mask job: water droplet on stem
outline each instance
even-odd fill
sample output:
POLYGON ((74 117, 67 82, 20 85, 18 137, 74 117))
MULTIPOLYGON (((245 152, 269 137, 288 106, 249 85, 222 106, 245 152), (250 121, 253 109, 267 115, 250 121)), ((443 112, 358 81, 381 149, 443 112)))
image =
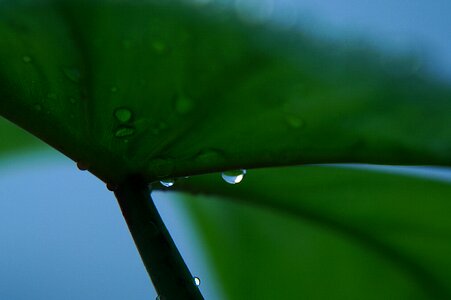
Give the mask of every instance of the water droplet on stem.
POLYGON ((175 184, 175 180, 173 179, 164 179, 166 180, 161 180, 160 183, 164 186, 168 188, 173 186, 175 184))
POLYGON ((194 277, 194 282, 196 286, 200 286, 201 282, 200 278, 198 277, 194 277))

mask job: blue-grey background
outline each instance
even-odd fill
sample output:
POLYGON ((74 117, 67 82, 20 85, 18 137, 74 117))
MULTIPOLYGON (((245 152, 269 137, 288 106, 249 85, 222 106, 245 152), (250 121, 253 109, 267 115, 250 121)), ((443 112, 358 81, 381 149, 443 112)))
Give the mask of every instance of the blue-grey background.
MULTIPOLYGON (((132 299, 152 299, 155 295, 113 196, 98 180, 88 173, 79 171, 71 161, 54 151, 49 150, 35 154, 22 154, 0 159, 0 299, 132 299)), ((274 12, 279 11, 292 17, 301 18, 300 26, 304 26, 311 32, 323 35, 327 38, 341 38, 351 36, 370 40, 375 46, 388 51, 415 53, 422 55, 425 63, 422 67, 451 83, 451 2, 447 0, 393 0, 372 1, 368 0, 332 0, 284 1, 274 2, 266 0, 261 2, 272 7, 274 12)), ((214 276, 214 269, 208 265, 208 254, 202 249, 199 236, 197 236, 179 198, 161 194, 156 195, 157 204, 193 274, 202 278, 201 289, 207 299, 221 299, 220 286, 214 276)))

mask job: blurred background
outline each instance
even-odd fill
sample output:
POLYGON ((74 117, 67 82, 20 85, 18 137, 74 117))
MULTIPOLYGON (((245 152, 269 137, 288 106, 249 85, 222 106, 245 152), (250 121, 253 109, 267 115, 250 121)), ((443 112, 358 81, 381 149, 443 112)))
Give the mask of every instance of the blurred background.
MULTIPOLYGON (((151 299, 156 297, 113 195, 94 177, 88 173, 79 171, 73 162, 51 149, 42 146, 39 151, 3 155, 0 159, 0 299, 151 299)), ((388 52, 419 56, 418 68, 451 83, 451 2, 447 0, 428 1, 424 0, 383 0, 379 1, 359 0, 312 0, 302 1, 238 0, 233 3, 238 14, 247 20, 260 22, 264 19, 274 19, 280 26, 297 27, 327 39, 348 40, 360 40, 367 45, 388 52)), ((193 275, 201 278, 201 289, 206 299, 226 299, 208 253, 186 207, 186 202, 176 195, 167 193, 156 193, 154 197, 164 219, 193 275)), ((215 0, 195 0, 200 5, 207 5, 215 0)))

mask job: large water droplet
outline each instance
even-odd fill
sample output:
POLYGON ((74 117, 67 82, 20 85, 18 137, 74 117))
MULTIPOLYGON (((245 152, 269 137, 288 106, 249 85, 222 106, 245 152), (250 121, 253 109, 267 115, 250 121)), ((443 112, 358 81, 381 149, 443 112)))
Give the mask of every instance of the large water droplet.
POLYGON ((201 282, 200 278, 198 277, 194 277, 194 282, 196 286, 200 286, 201 282))
POLYGON ((117 138, 121 138, 130 136, 134 134, 135 130, 133 127, 123 126, 122 126, 116 130, 115 135, 117 138))
POLYGON ((114 114, 116 118, 119 122, 125 123, 129 121, 132 117, 132 111, 126 108, 119 108, 115 110, 114 114))
POLYGON ((63 71, 67 78, 74 82, 78 83, 80 80, 81 74, 79 70, 75 68, 64 68, 63 71))
POLYGON ((31 57, 27 56, 23 56, 22 60, 24 61, 22 62, 29 63, 32 61, 31 57))
POLYGON ((173 186, 175 184, 175 180, 173 179, 164 179, 166 180, 161 180, 160 183, 164 186, 168 188, 173 186))
POLYGON ((237 184, 241 182, 246 174, 246 170, 242 169, 238 170, 228 171, 222 173, 222 177, 224 180, 226 182, 230 184, 237 184))
POLYGON ((180 114, 185 114, 190 112, 191 111, 193 107, 193 103, 191 99, 187 97, 183 96, 181 96, 177 98, 175 104, 176 111, 180 114))

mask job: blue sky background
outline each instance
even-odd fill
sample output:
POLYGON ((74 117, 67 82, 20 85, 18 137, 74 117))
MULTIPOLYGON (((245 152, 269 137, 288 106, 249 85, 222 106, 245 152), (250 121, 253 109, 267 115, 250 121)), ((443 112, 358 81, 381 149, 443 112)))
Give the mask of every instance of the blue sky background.
MULTIPOLYGON (((155 295, 113 196, 99 181, 88 173, 79 171, 74 163, 53 151, 42 154, 0 159, 0 299, 110 299, 153 299, 155 295)), ((339 37, 344 33, 364 36, 383 48, 423 53, 427 59, 427 68, 451 83, 451 2, 447 0, 376 1, 364 0, 307 0, 293 2, 300 16, 308 21, 310 30, 319 30, 324 34, 339 37)), ((208 267, 208 256, 204 253, 179 200, 161 194, 156 197, 158 206, 193 274, 202 278, 201 288, 207 299, 219 299, 221 293, 213 272, 208 267)))

